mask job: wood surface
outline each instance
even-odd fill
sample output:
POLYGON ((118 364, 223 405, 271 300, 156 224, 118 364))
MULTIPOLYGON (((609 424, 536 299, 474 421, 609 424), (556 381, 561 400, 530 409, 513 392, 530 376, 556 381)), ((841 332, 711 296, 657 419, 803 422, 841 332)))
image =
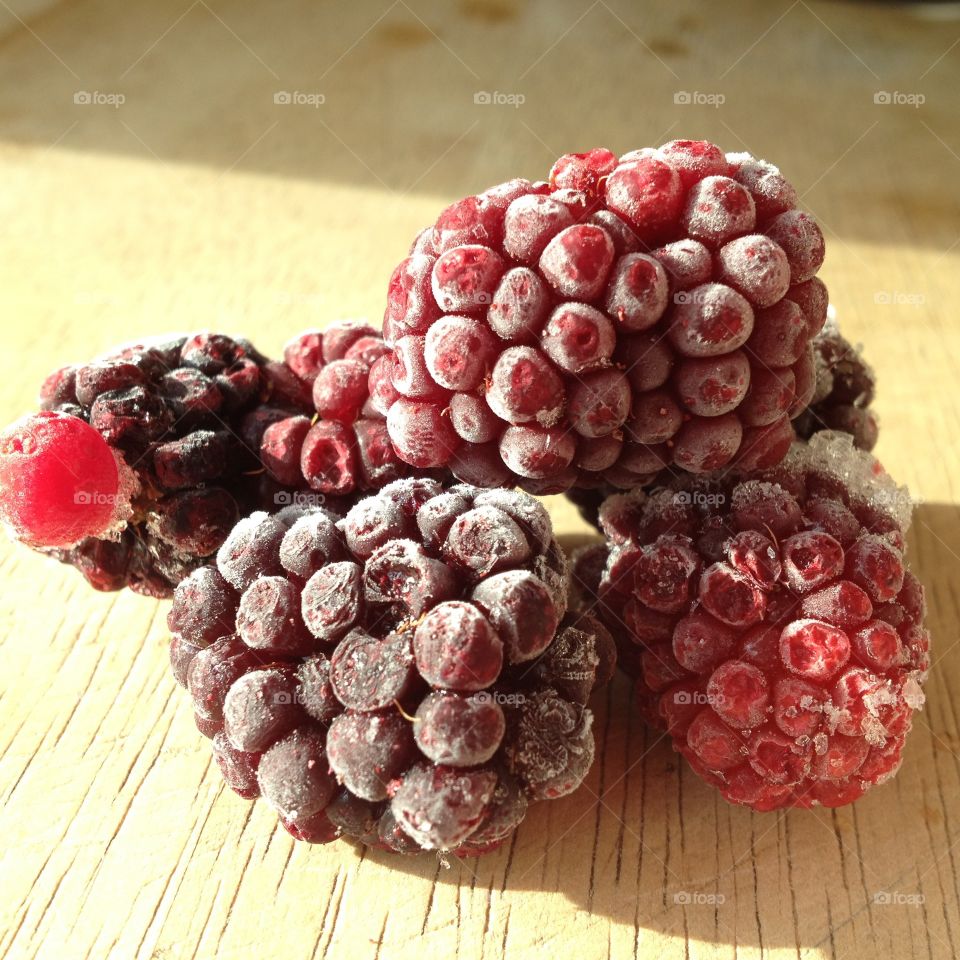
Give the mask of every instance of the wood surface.
MULTIPOLYGON (((828 235, 825 278, 847 335, 863 342, 879 376, 880 457, 920 500, 910 539, 911 564, 928 587, 935 665, 898 780, 846 809, 759 815, 726 805, 633 717, 628 684, 620 679, 597 704, 598 763, 575 796, 534 807, 509 847, 485 860, 448 863, 294 843, 264 804, 243 801, 226 790, 167 667, 165 606, 130 594, 92 594, 76 573, 22 549, 0 546, 0 954, 13 958, 198 958, 647 957, 950 958, 960 943, 960 732, 957 707, 960 546, 960 327, 960 128, 956 113, 960 44, 956 5, 934 7, 803 2, 629 3, 624 0, 406 0, 351 3, 233 0, 5 2, 0 11, 0 420, 28 411, 48 370, 143 334, 208 327, 246 333, 271 353, 297 331, 345 316, 380 318, 387 276, 416 230, 450 200, 512 176, 543 177, 556 154, 602 144, 621 151, 679 136, 707 137, 779 162, 828 235), (520 106, 474 104, 479 90, 525 97, 520 106), (77 92, 124 95, 123 105, 76 104, 77 92), (278 92, 323 94, 323 104, 276 104, 278 92), (874 103, 877 92, 925 96, 921 105, 874 103), (682 92, 713 97, 708 103, 674 103, 682 92)), ((590 535, 573 511, 555 498, 550 509, 568 545, 590 535)))

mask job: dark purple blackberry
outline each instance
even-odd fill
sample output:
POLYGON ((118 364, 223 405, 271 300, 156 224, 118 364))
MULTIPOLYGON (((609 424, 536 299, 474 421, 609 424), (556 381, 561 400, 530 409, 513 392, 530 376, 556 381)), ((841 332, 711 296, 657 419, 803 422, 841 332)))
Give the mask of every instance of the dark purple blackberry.
POLYGON ((284 825, 297 838, 324 843, 340 835, 400 852, 439 850, 470 856, 492 850, 511 834, 531 801, 562 796, 579 786, 593 759, 592 714, 584 705, 595 686, 610 679, 615 661, 614 643, 604 627, 587 614, 567 613, 567 569, 544 507, 526 493, 458 485, 445 490, 433 479, 413 478, 394 482, 354 506, 341 521, 321 508, 272 516, 257 512, 237 525, 219 549, 216 566, 199 567, 178 585, 169 617, 173 673, 191 692, 198 728, 209 738, 227 782, 244 797, 259 790, 277 810, 284 825))
POLYGON ((286 363, 270 361, 245 341, 213 333, 127 347, 92 363, 60 369, 45 380, 40 397, 43 413, 18 421, 0 439, 0 469, 6 494, 0 498, 0 511, 23 541, 79 568, 96 589, 113 590, 126 586, 151 596, 166 596, 191 570, 208 561, 240 519, 259 509, 274 512, 284 505, 324 503, 345 513, 360 492, 376 489, 410 472, 392 451, 383 414, 393 394, 378 362, 389 352, 378 335, 367 325, 345 322, 295 338, 285 349, 286 363))
POLYGON ((815 432, 826 429, 845 432, 853 436, 855 445, 860 449, 871 452, 879 436, 877 418, 871 407, 875 394, 876 381, 874 371, 865 360, 859 347, 851 344, 841 333, 832 313, 826 325, 813 342, 816 367, 816 389, 810 406, 795 423, 798 435, 808 440, 815 432))

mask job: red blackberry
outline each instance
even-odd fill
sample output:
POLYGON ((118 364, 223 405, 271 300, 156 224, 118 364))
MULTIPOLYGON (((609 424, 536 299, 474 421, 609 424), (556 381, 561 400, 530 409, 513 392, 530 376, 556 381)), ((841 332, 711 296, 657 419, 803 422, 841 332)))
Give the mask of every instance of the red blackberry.
POLYGON ((675 483, 647 494, 639 490, 607 499, 600 518, 611 544, 605 564, 595 548, 580 557, 577 576, 582 590, 597 592, 603 617, 621 642, 621 664, 637 678, 637 693, 644 715, 668 733, 695 771, 732 801, 759 809, 848 803, 896 773, 913 710, 923 706, 922 686, 929 664, 922 585, 906 570, 902 555, 909 508, 906 497, 869 454, 855 450, 848 434, 821 432, 807 444, 797 444, 782 464, 749 480, 675 483))
POLYGON ((320 507, 293 515, 256 513, 237 526, 218 551, 217 566, 200 567, 178 585, 170 613, 171 660, 176 678, 191 690, 198 728, 209 737, 226 780, 241 796, 265 795, 294 837, 323 843, 342 835, 401 852, 437 849, 470 856, 495 848, 514 830, 530 801, 561 796, 578 787, 593 759, 592 715, 584 705, 594 685, 608 681, 616 659, 612 638, 590 615, 566 613, 567 568, 544 507, 525 493, 460 486, 444 490, 435 480, 418 478, 397 481, 355 505, 340 522, 320 507))
POLYGON ((511 181, 449 206, 394 271, 389 285, 383 333, 394 348, 392 378, 398 397, 389 408, 387 424, 400 456, 416 467, 448 467, 458 478, 487 487, 517 483, 535 494, 606 483, 628 489, 648 481, 666 465, 699 474, 735 463, 750 470, 781 460, 794 436, 789 420, 805 409, 814 388, 811 340, 826 320, 827 292, 815 275, 824 256, 823 237, 812 217, 796 209, 797 195, 775 167, 744 154, 725 154, 707 142, 676 141, 619 158, 603 148, 559 158, 547 182, 511 181))
POLYGON ((869 451, 875 446, 878 435, 877 417, 870 408, 875 394, 875 374, 863 357, 860 349, 844 338, 837 325, 831 309, 827 324, 814 341, 816 368, 816 389, 809 408, 796 420, 796 429, 799 436, 809 438, 814 432, 824 429, 838 430, 851 434, 858 448, 869 451))
POLYGON ((305 333, 287 345, 285 363, 270 362, 247 342, 214 333, 130 346, 91 363, 58 370, 45 381, 40 396, 43 412, 21 419, 0 436, 0 510, 17 538, 79 568, 97 589, 110 590, 126 587, 154 596, 168 596, 180 579, 214 554, 239 519, 256 509, 276 510, 287 504, 327 499, 331 508, 345 510, 350 504, 336 499, 380 487, 410 471, 393 453, 382 412, 391 394, 375 376, 389 350, 369 326, 343 322, 320 332, 305 333))

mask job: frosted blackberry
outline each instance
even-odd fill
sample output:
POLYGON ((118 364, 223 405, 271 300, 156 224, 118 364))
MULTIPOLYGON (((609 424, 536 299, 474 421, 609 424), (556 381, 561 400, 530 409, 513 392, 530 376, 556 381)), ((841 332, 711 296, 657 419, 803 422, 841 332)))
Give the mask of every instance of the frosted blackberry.
POLYGON ((492 486, 515 484, 537 494, 561 492, 573 486, 630 488, 647 483, 663 468, 701 474, 734 464, 746 470, 775 465, 795 438, 790 421, 807 407, 814 387, 812 340, 826 319, 826 290, 816 275, 824 256, 823 237, 813 218, 798 209, 795 191, 774 166, 745 154, 724 154, 710 142, 677 141, 620 157, 603 148, 559 158, 547 182, 511 181, 448 206, 394 271, 388 289, 383 334, 393 348, 391 379, 397 395, 386 414, 389 433, 402 459, 419 468, 445 467, 465 481, 492 486))
POLYGON ((40 393, 43 411, 15 423, 0 437, 0 511, 17 538, 79 568, 95 588, 111 591, 125 586, 153 596, 167 596, 181 579, 215 554, 237 521, 258 509, 274 512, 286 505, 320 500, 344 513, 359 493, 378 488, 409 472, 392 450, 382 408, 387 395, 372 373, 390 351, 367 325, 347 322, 298 336, 286 347, 284 363, 269 361, 247 342, 218 334, 201 334, 128 347, 85 365, 62 368, 47 378, 40 393))
POLYGON ((592 714, 585 704, 596 685, 607 683, 615 667, 615 646, 606 626, 585 612, 567 612, 567 567, 542 504, 523 492, 458 485, 445 490, 432 478, 410 478, 392 482, 339 519, 322 508, 249 516, 237 525, 218 550, 216 566, 199 567, 178 585, 169 617, 173 674, 191 693, 198 729, 213 740, 213 752, 229 785, 246 798, 260 793, 276 808, 285 827, 297 838, 323 843, 341 836, 400 852, 436 850, 471 856, 495 849, 514 831, 531 801, 562 796, 580 785, 593 760, 592 714))
POLYGON ((875 446, 878 435, 877 418, 871 407, 875 394, 875 375, 858 348, 843 337, 832 315, 827 324, 814 341, 816 368, 816 389, 809 408, 796 421, 796 430, 801 437, 808 438, 818 430, 828 429, 850 433, 857 448, 869 451, 875 446))
POLYGON ((731 801, 760 809, 846 804, 896 774, 913 712, 925 702, 922 688, 929 666, 929 636, 925 628, 923 588, 904 565, 903 550, 910 509, 905 488, 898 488, 871 455, 855 449, 852 438, 844 433, 820 432, 806 444, 798 442, 780 465, 746 480, 687 482, 610 497, 601 508, 601 521, 610 543, 605 565, 595 551, 580 555, 577 578, 583 593, 599 597, 598 609, 620 644, 622 666, 635 676, 640 707, 649 720, 665 730, 696 772, 731 801))

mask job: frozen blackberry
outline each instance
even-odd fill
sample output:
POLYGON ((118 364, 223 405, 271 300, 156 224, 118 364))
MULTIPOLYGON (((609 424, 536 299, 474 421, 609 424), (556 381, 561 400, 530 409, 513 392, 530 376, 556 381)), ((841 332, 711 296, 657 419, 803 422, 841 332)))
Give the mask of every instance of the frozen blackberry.
POLYGON ((187 573, 209 560, 238 521, 258 508, 273 512, 286 505, 322 501, 344 513, 359 492, 374 490, 410 471, 393 452, 382 413, 367 390, 373 369, 389 351, 370 327, 348 322, 296 338, 286 349, 287 363, 269 361, 248 343, 219 334, 201 334, 128 347, 93 362, 55 371, 41 388, 42 412, 17 421, 0 436, 0 510, 16 538, 79 568, 96 589, 113 590, 126 586, 152 596, 166 596, 187 573), (346 366, 351 373, 345 382, 339 372, 346 366))
POLYGON ((605 483, 627 489, 650 481, 664 466, 697 474, 736 464, 748 470, 773 465, 784 456, 794 436, 790 421, 806 408, 814 387, 812 340, 826 319, 826 290, 816 275, 824 255, 823 236, 812 217, 796 208, 797 194, 774 166, 745 154, 724 154, 710 142, 676 141, 619 157, 604 149, 560 157, 546 182, 511 181, 449 206, 396 268, 389 283, 383 333, 393 347, 392 382, 397 394, 386 420, 400 457, 417 467, 448 467, 458 478, 483 486, 518 484, 534 494, 605 483))
POLYGON ((832 307, 827 324, 814 341, 816 373, 816 389, 809 408, 796 420, 796 429, 799 436, 806 438, 823 429, 842 431, 850 434, 858 448, 869 451, 874 448, 878 435, 878 422, 871 407, 875 394, 875 375, 858 348, 843 337, 832 314, 832 307))
POLYGON ((905 566, 902 553, 910 509, 906 489, 898 488, 871 455, 855 449, 851 436, 821 431, 807 443, 797 443, 783 463, 748 480, 675 483, 648 493, 639 490, 607 499, 600 516, 611 545, 603 567, 595 551, 580 555, 577 578, 582 590, 600 597, 598 609, 621 645, 621 665, 635 676, 639 705, 652 723, 666 730, 696 772, 731 801, 761 810, 849 803, 896 773, 913 711, 921 707, 929 657, 922 587, 905 566))
POLYGON ((245 341, 207 333, 128 346, 87 364, 63 368, 50 376, 41 388, 41 413, 26 417, 6 430, 0 451, 3 488, 2 511, 19 539, 79 568, 96 588, 110 590, 126 587, 154 596, 168 596, 176 582, 214 553, 239 518, 255 508, 267 491, 255 475, 259 465, 257 451, 243 441, 243 420, 267 400, 281 405, 295 404, 283 373, 245 341))
POLYGON ((343 835, 400 852, 437 850, 472 856, 498 847, 518 825, 529 802, 561 796, 578 787, 593 761, 592 713, 585 705, 593 687, 610 679, 616 654, 607 628, 587 614, 567 613, 567 569, 545 509, 526 493, 458 485, 446 490, 430 478, 396 480, 352 508, 341 521, 320 508, 304 511, 287 526, 281 517, 255 513, 236 527, 218 551, 217 565, 198 568, 178 585, 168 619, 174 674, 191 693, 198 727, 209 738, 227 782, 244 797, 263 793, 294 837, 322 843, 343 835))

